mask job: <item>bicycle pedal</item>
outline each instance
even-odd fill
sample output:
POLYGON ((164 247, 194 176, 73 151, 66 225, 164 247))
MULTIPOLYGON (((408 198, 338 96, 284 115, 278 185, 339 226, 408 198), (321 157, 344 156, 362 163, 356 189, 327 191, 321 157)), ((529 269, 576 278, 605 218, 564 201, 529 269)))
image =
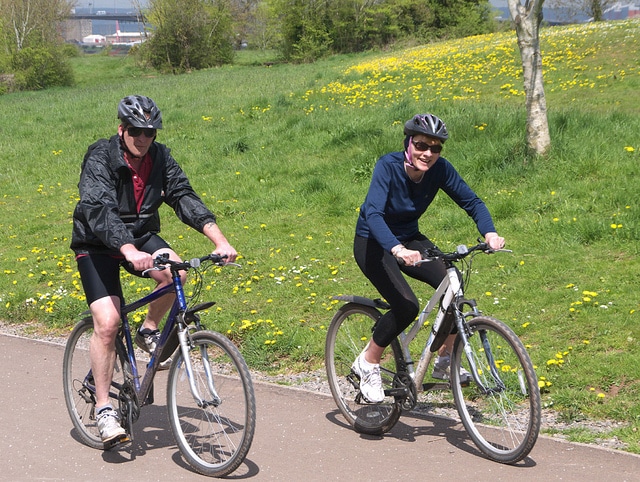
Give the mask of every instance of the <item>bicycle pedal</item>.
POLYGON ((131 437, 127 434, 125 434, 120 436, 106 442, 104 442, 104 450, 107 451, 119 445, 125 444, 131 441, 131 437))

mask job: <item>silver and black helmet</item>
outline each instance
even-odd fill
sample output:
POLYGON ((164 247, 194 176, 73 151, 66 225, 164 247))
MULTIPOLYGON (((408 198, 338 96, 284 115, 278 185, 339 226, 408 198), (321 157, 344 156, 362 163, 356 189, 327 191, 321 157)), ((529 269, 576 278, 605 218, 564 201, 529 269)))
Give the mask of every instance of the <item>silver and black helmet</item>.
POLYGON ((442 143, 449 138, 445 123, 441 119, 434 115, 430 114, 418 114, 404 124, 404 136, 414 136, 420 134, 441 140, 442 143))
POLYGON ((141 128, 162 129, 162 116, 161 112, 153 100, 149 97, 137 95, 124 97, 120 102, 118 108, 118 117, 122 122, 132 126, 141 128))

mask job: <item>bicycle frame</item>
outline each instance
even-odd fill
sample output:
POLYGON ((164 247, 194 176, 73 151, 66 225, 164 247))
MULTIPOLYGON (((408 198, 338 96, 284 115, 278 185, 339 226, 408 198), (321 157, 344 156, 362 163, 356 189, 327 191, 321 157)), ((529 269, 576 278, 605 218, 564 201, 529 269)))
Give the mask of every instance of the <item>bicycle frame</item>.
MULTIPOLYGON (((455 308, 456 318, 455 323, 466 350, 468 336, 465 328, 464 321, 467 317, 480 315, 474 300, 469 300, 464 298, 462 287, 458 272, 454 266, 448 266, 446 275, 409 330, 401 333, 398 338, 407 370, 415 385, 417 392, 425 391, 439 384, 423 384, 426 374, 434 353, 431 351, 431 347, 444 321, 447 310, 452 304, 455 308), (438 306, 440 302, 440 307, 433 324, 427 341, 414 370, 414 363, 409 351, 409 346, 415 338, 432 312, 438 306), (467 313, 460 313, 463 305, 468 305, 472 310, 467 313)), ((472 375, 475 382, 482 388, 482 384, 474 371, 472 375)), ((472 359, 468 357, 471 364, 475 365, 472 359)))
MULTIPOLYGON (((160 361, 160 356, 176 324, 186 326, 184 315, 187 311, 187 303, 180 277, 179 272, 174 272, 172 276, 173 283, 155 291, 132 303, 121 306, 121 328, 123 333, 127 360, 131 370, 131 376, 135 393, 142 406, 153 403, 153 383, 160 361), (144 375, 141 379, 137 364, 129 320, 127 315, 135 310, 171 293, 176 293, 176 299, 172 305, 155 351, 148 364, 144 375)), ((205 402, 200 395, 193 381, 193 373, 190 360, 187 354, 188 346, 186 329, 178 329, 178 337, 189 378, 190 387, 194 398, 201 407, 208 403, 217 404, 220 400, 214 387, 212 373, 207 359, 203 360, 209 388, 213 398, 213 402, 205 402)), ((92 382, 92 373, 90 370, 83 383, 93 391, 95 387, 92 382)), ((120 384, 112 381, 112 387, 119 391, 123 388, 120 384)), ((116 339, 116 346, 120 342, 116 339)), ((114 398, 118 398, 117 393, 114 398)), ((83 315, 90 312, 86 311, 83 315)))
POLYGON ((423 383, 427 369, 433 356, 430 348, 444 320, 446 310, 453 300, 454 294, 459 292, 461 286, 455 268, 447 268, 447 275, 442 281, 409 330, 401 333, 398 338, 408 372, 413 381, 418 392, 423 391, 423 383), (413 360, 409 351, 409 346, 424 325, 424 323, 442 298, 441 309, 437 313, 427 341, 415 368, 413 360))

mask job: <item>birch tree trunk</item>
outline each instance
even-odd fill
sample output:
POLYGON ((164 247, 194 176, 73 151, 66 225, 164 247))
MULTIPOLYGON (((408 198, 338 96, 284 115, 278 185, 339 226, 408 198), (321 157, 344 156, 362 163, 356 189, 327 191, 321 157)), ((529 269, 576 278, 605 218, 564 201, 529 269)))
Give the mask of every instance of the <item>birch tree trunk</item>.
POLYGON ((550 147, 550 139, 547 115, 547 111, 543 80, 542 61, 539 42, 539 29, 542 19, 542 5, 545 0, 525 0, 524 6, 517 0, 507 0, 511 16, 515 23, 519 49, 521 54, 527 115, 526 130, 528 147, 539 155, 546 155, 550 147))

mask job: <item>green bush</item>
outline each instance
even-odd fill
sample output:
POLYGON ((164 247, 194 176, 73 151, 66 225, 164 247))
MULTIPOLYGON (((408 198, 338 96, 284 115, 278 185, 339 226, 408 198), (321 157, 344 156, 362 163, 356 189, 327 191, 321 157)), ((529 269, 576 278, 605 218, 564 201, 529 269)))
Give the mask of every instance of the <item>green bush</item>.
POLYGON ((233 58, 232 31, 230 12, 225 3, 221 1, 204 2, 200 0, 154 0, 150 5, 149 19, 154 27, 153 35, 138 48, 141 63, 147 64, 162 72, 169 73, 177 73, 208 68, 231 62, 233 58))
POLYGON ((16 52, 13 56, 11 62, 11 68, 15 74, 15 85, 18 90, 41 90, 49 87, 60 86, 72 86, 74 83, 74 77, 72 68, 67 59, 62 53, 62 49, 58 48, 32 48, 28 47, 16 52))

